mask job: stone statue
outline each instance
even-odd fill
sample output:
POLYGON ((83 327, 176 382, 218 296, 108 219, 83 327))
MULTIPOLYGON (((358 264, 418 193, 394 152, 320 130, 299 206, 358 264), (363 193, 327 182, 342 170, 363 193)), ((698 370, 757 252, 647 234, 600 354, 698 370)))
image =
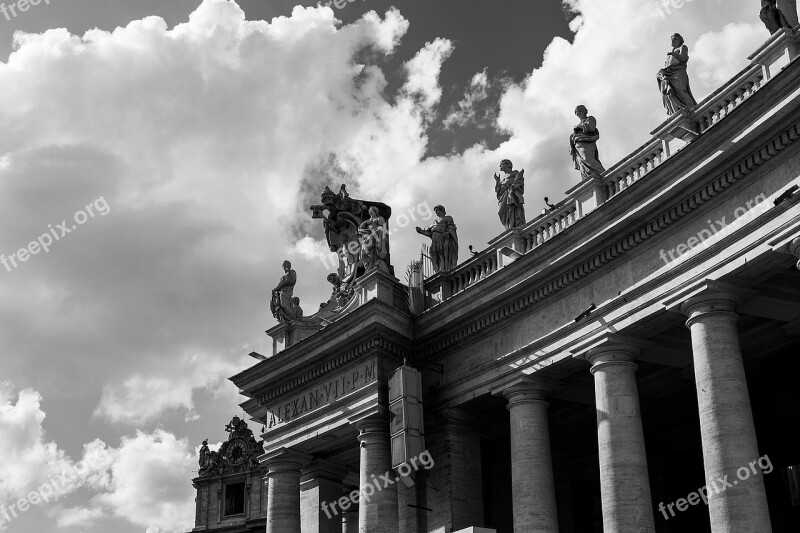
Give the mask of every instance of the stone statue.
POLYGON ((199 465, 202 469, 209 461, 209 456, 210 452, 208 446, 208 442, 206 438, 202 443, 201 448, 199 452, 199 465))
POLYGON ((416 227, 417 234, 418 233, 431 238, 432 242, 429 250, 434 272, 446 271, 452 269, 457 265, 458 257, 458 246, 457 229, 452 217, 447 215, 445 209, 442 205, 438 205, 433 208, 436 215, 435 222, 426 229, 416 227))
POLYGON ((512 161, 505 159, 500 162, 500 170, 504 173, 503 178, 494 173, 495 185, 495 190, 498 202, 498 214, 501 222, 506 229, 516 228, 525 224, 524 202, 524 170, 519 171, 513 170, 512 161))
POLYGON ((586 180, 598 177, 606 171, 599 159, 599 154, 596 143, 599 139, 600 133, 596 126, 596 120, 593 116, 589 116, 587 108, 580 104, 575 110, 575 114, 581 121, 573 128, 573 132, 570 137, 570 152, 576 169, 580 171, 582 180, 586 180))
POLYGON ((277 286, 273 289, 272 293, 271 310, 275 318, 281 322, 288 322, 295 319, 294 313, 292 309, 291 301, 294 287, 296 283, 296 272, 292 269, 290 261, 284 261, 282 265, 285 273, 281 278, 277 286))
POLYGON ((671 38, 672 50, 667 53, 668 58, 665 63, 665 68, 658 71, 657 80, 662 97, 663 104, 668 114, 671 115, 682 110, 692 108, 697 103, 691 92, 687 71, 688 49, 682 37, 676 33, 671 38))
POLYGON ((220 456, 218 452, 212 451, 208 453, 206 463, 199 469, 198 474, 200 476, 205 476, 215 474, 219 470, 220 462, 220 456))
POLYGON ((342 285, 352 287, 356 279, 377 267, 394 276, 393 267, 390 261, 388 223, 391 216, 391 208, 383 203, 371 201, 363 201, 351 197, 344 184, 340 188, 338 194, 326 186, 321 196, 321 204, 311 206, 313 218, 322 220, 327 241, 330 250, 337 253, 338 259, 337 274, 342 285))
POLYGON ((388 251, 389 237, 385 219, 380 216, 378 208, 372 205, 368 211, 370 218, 360 224, 358 231, 361 246, 359 259, 366 273, 378 267, 381 271, 389 272, 385 261, 388 251))
POLYGON ((324 307, 332 302, 336 302, 336 307, 344 307, 353 296, 354 292, 352 287, 343 283, 339 275, 335 273, 332 273, 327 276, 327 281, 333 285, 331 297, 328 302, 324 302, 320 304, 320 308, 324 307))
POLYGON ((303 311, 300 305, 300 301, 299 297, 293 297, 291 300, 292 309, 293 315, 295 320, 303 317, 303 311))
POLYGON ((760 18, 770 33, 773 34, 783 28, 791 29, 791 25, 783 13, 777 6, 777 0, 761 0, 761 5, 760 18))

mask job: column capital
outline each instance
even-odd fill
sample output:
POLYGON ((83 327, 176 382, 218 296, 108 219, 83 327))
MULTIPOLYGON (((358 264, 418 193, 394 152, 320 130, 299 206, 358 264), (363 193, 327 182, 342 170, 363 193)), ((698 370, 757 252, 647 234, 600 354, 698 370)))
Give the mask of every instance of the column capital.
POLYGON ((378 416, 372 416, 358 420, 354 424, 359 433, 358 437, 361 447, 384 442, 388 442, 389 438, 389 423, 388 416, 378 416))
POLYGON ((615 333, 607 333, 586 343, 574 350, 576 356, 584 359, 592 365, 591 373, 594 373, 599 366, 612 364, 637 366, 633 363, 643 349, 651 345, 651 341, 615 333))
POLYGON ((533 375, 519 375, 496 386, 491 389, 491 394, 502 396, 509 400, 511 396, 517 396, 520 394, 526 394, 532 397, 539 397, 543 400, 560 387, 561 383, 551 378, 533 375))
POLYGON ((302 470, 301 483, 317 479, 323 479, 339 483, 342 483, 344 479, 349 473, 348 469, 340 465, 321 459, 314 459, 304 466, 302 470))
POLYGON ((691 318, 698 313, 734 313, 741 304, 756 294, 756 292, 743 283, 712 280, 705 280, 677 291, 661 303, 669 311, 679 312, 691 318))
POLYGON ((259 457, 260 462, 268 467, 268 475, 274 473, 295 471, 299 474, 305 464, 309 463, 314 457, 288 448, 280 448, 259 457))

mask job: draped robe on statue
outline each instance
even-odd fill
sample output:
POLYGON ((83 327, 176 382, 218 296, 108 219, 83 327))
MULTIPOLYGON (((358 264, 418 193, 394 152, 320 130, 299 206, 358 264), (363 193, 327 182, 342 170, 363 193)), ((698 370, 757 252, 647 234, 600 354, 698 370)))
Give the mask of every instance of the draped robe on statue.
MULTIPOLYGON (((659 71, 657 77, 659 88, 662 94, 663 104, 669 116, 684 109, 689 109, 697 103, 691 92, 687 70, 687 61, 675 57, 670 55, 666 61, 665 68, 659 71)), ((681 47, 672 51, 682 51, 681 47)))
POLYGON ((432 241, 429 249, 429 253, 433 266, 434 272, 445 271, 452 269, 457 265, 458 259, 458 244, 457 229, 452 216, 445 215, 437 218, 434 224, 421 231, 422 234, 430 237, 432 241))
POLYGON ((519 227, 525 224, 524 203, 523 195, 524 193, 524 180, 523 171, 512 170, 511 173, 506 173, 504 177, 497 181, 495 187, 498 203, 498 214, 501 221, 506 229, 519 227))
POLYGON ((573 133, 570 137, 570 149, 576 169, 580 171, 582 180, 586 180, 599 176, 606 171, 599 159, 599 154, 596 143, 599 138, 599 131, 596 127, 596 122, 593 116, 588 116, 573 128, 573 133))

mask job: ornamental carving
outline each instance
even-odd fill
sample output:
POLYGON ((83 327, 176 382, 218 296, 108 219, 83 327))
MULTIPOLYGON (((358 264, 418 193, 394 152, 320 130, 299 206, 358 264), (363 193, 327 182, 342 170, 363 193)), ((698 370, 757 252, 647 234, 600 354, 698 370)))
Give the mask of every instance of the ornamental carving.
POLYGON ((321 196, 321 204, 311 206, 312 218, 322 220, 329 249, 337 254, 338 264, 337 272, 328 276, 328 281, 334 285, 331 300, 322 306, 343 307, 353 295, 353 287, 356 280, 365 274, 376 269, 395 275, 390 260, 388 223, 391 215, 391 208, 383 203, 355 199, 350 196, 343 183, 337 195, 327 185, 321 196))
POLYGON ((198 474, 201 477, 239 472, 247 470, 258 466, 258 456, 264 453, 263 446, 263 441, 256 441, 253 432, 248 427, 246 422, 235 415, 229 424, 225 426, 228 436, 227 440, 223 442, 218 451, 209 451, 207 439, 203 441, 199 454, 199 464, 200 468, 198 474))

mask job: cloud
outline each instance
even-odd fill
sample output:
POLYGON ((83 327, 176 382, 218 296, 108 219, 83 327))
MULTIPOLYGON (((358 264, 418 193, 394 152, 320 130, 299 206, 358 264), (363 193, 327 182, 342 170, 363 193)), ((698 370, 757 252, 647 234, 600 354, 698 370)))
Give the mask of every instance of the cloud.
POLYGON ((150 533, 169 532, 180 532, 190 528, 194 514, 194 489, 188 481, 193 477, 192 470, 196 468, 196 458, 190 451, 186 439, 178 439, 172 434, 159 429, 149 434, 137 432, 136 436, 123 438, 120 446, 116 452, 116 460, 111 468, 112 478, 109 490, 93 497, 92 503, 106 509, 110 514, 146 528, 150 533))
POLYGON ((442 64, 452 53, 454 49, 452 42, 446 39, 438 38, 433 41, 427 43, 412 59, 405 63, 407 78, 403 89, 404 93, 414 98, 420 109, 429 114, 441 98, 442 90, 439 84, 442 64))
POLYGON ((50 514, 56 517, 57 525, 60 528, 85 527, 94 525, 97 521, 106 516, 102 508, 71 507, 67 508, 61 507, 56 507, 50 514))
POLYGON ((167 411, 182 409, 186 411, 185 418, 187 422, 198 419, 196 413, 191 412, 194 408, 193 397, 194 391, 203 388, 214 390, 226 384, 223 377, 234 373, 238 367, 216 358, 209 354, 179 358, 174 363, 171 375, 148 375, 137 374, 119 383, 104 385, 101 399, 94 414, 112 422, 140 426, 155 420, 167 411))
MULTIPOLYGON (((17 33, 14 52, 0 68, 0 120, 17 125, 0 131, 0 225, 0 253, 10 255, 102 195, 111 207, 110 213, 80 227, 45 254, 34 255, 11 273, 0 267, 0 352, 23 354, 9 362, 9 374, 61 397, 93 397, 98 400, 97 413, 113 421, 134 424, 154 422, 162 413, 191 408, 194 391, 215 386, 251 362, 246 354, 263 344, 264 323, 270 320, 268 290, 282 273, 273 251, 291 249, 294 239, 290 230, 307 198, 320 194, 323 176, 304 184, 305 164, 331 153, 359 152, 367 139, 381 138, 384 153, 397 138, 419 153, 423 148, 421 118, 407 115, 415 106, 391 107, 381 95, 387 83, 377 64, 394 52, 409 23, 394 9, 381 17, 373 12, 342 28, 330 8, 294 8, 291 17, 277 17, 270 22, 245 20, 243 11, 232 1, 204 0, 187 21, 171 29, 157 16, 134 21, 111 32, 94 29, 79 37, 61 28, 38 34, 17 33)), ((305 276, 297 292, 303 301, 322 301, 328 292, 321 263, 313 273, 300 266, 305 276)), ((428 104, 435 86, 418 72, 409 88, 428 104)), ((443 53, 444 44, 434 43, 430 54, 443 53)), ((302 259, 302 249, 291 253, 289 259, 302 259)))
POLYGON ((443 121, 443 127, 451 130, 453 125, 464 126, 471 122, 475 121, 477 112, 476 106, 487 99, 489 95, 488 90, 489 84, 486 67, 482 72, 476 73, 471 80, 462 100, 458 102, 457 109, 454 107, 448 115, 443 121))
POLYGON ((0 528, 8 521, 19 520, 20 507, 10 510, 12 504, 21 500, 45 507, 82 488, 92 495, 87 506, 64 507, 56 505, 48 511, 61 527, 90 525, 108 516, 116 516, 154 532, 179 532, 187 529, 194 511, 194 491, 188 482, 196 469, 196 450, 192 450, 186 439, 179 439, 173 434, 160 429, 150 433, 141 432, 122 438, 119 447, 111 448, 98 439, 84 445, 81 459, 73 462, 55 442, 46 440, 42 424, 46 416, 40 405, 43 397, 36 391, 28 389, 21 390, 12 404, 13 388, 9 382, 0 386, 0 455, 15 460, 0 462, 0 504, 5 504, 8 514, 0 517, 0 528))
POLYGON ((15 394, 13 384, 0 382, 0 456, 13 459, 0 462, 0 504, 4 504, 5 513, 0 516, 0 524, 18 519, 19 515, 27 511, 27 506, 46 505, 74 492, 81 487, 101 489, 110 484, 108 469, 114 459, 113 452, 100 439, 84 444, 82 458, 78 461, 72 461, 54 442, 46 439, 43 424, 46 414, 41 408, 42 397, 37 390, 24 389, 15 394))
POLYGON ((45 415, 41 408, 42 399, 39 393, 30 389, 25 389, 15 395, 11 383, 0 383, 0 457, 14 459, 0 462, 0 502, 8 503, 24 497, 33 489, 44 483, 60 477, 61 473, 72 466, 71 462, 57 447, 55 443, 46 441, 42 427, 45 415))

